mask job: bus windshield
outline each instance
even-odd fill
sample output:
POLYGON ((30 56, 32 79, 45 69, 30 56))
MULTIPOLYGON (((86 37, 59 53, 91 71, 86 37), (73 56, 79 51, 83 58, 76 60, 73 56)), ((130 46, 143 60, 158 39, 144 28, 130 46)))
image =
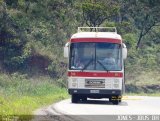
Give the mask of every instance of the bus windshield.
POLYGON ((120 71, 122 68, 122 61, 121 50, 121 46, 122 45, 113 43, 97 42, 81 42, 77 43, 72 43, 70 46, 70 51, 69 68, 71 70, 92 70, 109 71, 120 71))

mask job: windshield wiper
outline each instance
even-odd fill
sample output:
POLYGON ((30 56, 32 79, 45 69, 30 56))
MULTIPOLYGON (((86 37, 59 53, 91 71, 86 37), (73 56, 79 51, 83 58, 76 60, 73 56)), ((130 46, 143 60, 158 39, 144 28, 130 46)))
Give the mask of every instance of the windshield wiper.
POLYGON ((84 67, 85 68, 81 69, 81 71, 85 70, 90 64, 93 60, 92 58, 84 67))
POLYGON ((103 65, 105 64, 102 64, 99 60, 97 61, 104 69, 104 70, 108 72, 109 70, 103 65))

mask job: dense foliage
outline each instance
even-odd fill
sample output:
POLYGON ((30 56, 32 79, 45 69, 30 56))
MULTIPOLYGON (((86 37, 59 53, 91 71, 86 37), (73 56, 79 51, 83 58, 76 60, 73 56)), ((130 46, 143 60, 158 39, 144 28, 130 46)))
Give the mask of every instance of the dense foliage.
MULTIPOLYGON (((159 36, 160 28, 160 0, 115 0, 117 1, 109 0, 40 0, 0 0, 0 63, 1 71, 13 72, 18 71, 29 74, 34 75, 38 73, 44 74, 48 74, 52 77, 61 78, 65 78, 64 75, 66 67, 66 61, 63 57, 63 50, 62 48, 71 35, 76 32, 78 26, 116 26, 118 30, 118 33, 122 35, 123 39, 126 44, 128 48, 128 58, 126 62, 126 67, 127 79, 133 74, 140 74, 141 71, 151 71, 149 70, 159 71, 160 65, 160 34, 159 36)), ((63 85, 66 83, 59 82, 63 85)))

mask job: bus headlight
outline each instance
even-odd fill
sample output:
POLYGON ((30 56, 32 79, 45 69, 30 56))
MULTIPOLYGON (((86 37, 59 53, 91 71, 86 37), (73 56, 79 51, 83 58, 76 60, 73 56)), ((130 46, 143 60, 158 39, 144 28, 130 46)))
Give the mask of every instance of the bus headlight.
POLYGON ((78 81, 77 83, 77 78, 72 78, 74 79, 70 79, 72 80, 71 83, 71 87, 73 88, 77 88, 78 84, 77 86, 78 81))
POLYGON ((120 80, 118 79, 114 79, 113 82, 113 89, 119 89, 120 87, 120 80))
POLYGON ((113 88, 115 89, 119 89, 119 84, 113 84, 113 88))
POLYGON ((77 87, 77 83, 72 83, 72 87, 75 88, 77 87))

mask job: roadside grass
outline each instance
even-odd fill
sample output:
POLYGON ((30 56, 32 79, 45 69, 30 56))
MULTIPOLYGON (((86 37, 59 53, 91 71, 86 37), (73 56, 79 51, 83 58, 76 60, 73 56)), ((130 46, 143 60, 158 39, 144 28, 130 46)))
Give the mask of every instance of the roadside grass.
POLYGON ((126 74, 128 78, 126 80, 126 93, 129 95, 136 95, 153 96, 160 96, 160 77, 159 73, 160 73, 158 70, 147 70, 149 71, 134 72, 126 74))
POLYGON ((51 104, 58 101, 69 97, 65 88, 60 88, 55 82, 55 80, 48 77, 40 77, 33 79, 28 78, 24 75, 22 75, 15 73, 16 74, 8 75, 4 74, 0 74, 0 114, 3 116, 17 115, 18 116, 33 115, 33 111, 37 109, 38 108, 51 104))
POLYGON ((134 72, 130 72, 126 74, 127 76, 126 83, 129 84, 133 84, 138 86, 153 85, 160 85, 160 71, 156 70, 147 70, 149 71, 144 71, 138 72, 140 71, 134 72))
MULTIPOLYGON (((15 115, 19 116, 23 119, 26 116, 33 115, 33 111, 41 107, 43 107, 49 105, 53 103, 70 97, 67 92, 68 91, 64 88, 60 87, 61 79, 54 79, 47 76, 40 76, 32 78, 27 76, 28 75, 24 75, 17 73, 15 73, 10 75, 4 74, 0 74, 0 112, 1 116, 11 116, 15 115)), ((123 96, 160 96, 160 90, 159 88, 160 84, 160 80, 159 73, 149 72, 147 72, 143 73, 143 72, 140 74, 135 78, 126 81, 126 92, 123 96)), ((27 117, 25 118, 29 118, 31 117, 27 117)))

